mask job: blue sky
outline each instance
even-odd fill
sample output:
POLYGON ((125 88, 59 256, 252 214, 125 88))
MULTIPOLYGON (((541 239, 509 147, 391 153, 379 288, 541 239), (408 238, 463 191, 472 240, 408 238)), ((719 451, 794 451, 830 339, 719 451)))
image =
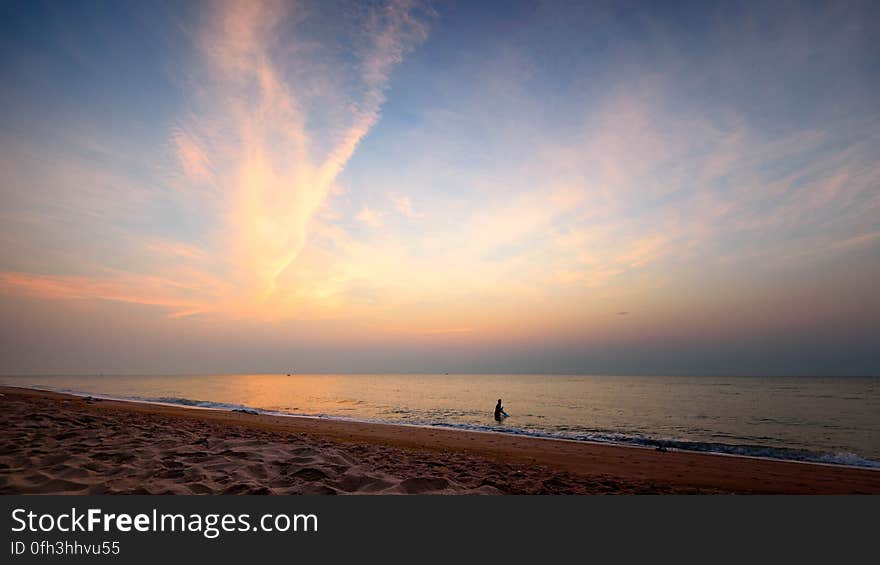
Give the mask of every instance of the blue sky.
POLYGON ((725 3, 395 2, 286 2, 5 4, 0 43, 0 202, 0 309, 4 314, 1 372, 153 372, 270 371, 295 365, 309 371, 407 371, 848 374, 876 374, 880 308, 875 290, 880 272, 880 54, 873 44, 880 20, 873 3, 725 3))

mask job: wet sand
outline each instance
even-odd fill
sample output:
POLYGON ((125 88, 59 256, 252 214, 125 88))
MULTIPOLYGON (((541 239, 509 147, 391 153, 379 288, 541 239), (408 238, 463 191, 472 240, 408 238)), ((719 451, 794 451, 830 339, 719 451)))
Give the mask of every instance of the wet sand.
POLYGON ((83 398, 55 393, 0 386, 0 493, 116 494, 598 494, 669 493, 880 494, 880 470, 676 451, 660 452, 653 449, 430 428, 263 415, 83 398))

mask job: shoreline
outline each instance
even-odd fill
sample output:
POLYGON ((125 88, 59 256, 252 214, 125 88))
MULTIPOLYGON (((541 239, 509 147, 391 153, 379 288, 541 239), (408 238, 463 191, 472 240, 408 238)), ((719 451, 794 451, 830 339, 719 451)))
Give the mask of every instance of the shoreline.
POLYGON ((682 450, 658 451, 651 447, 404 424, 377 423, 306 416, 253 414, 216 409, 122 400, 89 400, 85 397, 37 389, 0 387, 3 421, 0 437, 5 445, 0 455, 0 493, 59 492, 79 493, 120 492, 216 493, 240 491, 283 494, 338 493, 452 493, 475 494, 518 493, 735 493, 820 494, 867 493, 880 494, 880 470, 863 467, 682 450), (74 439, 77 465, 64 463, 52 450, 68 451, 74 439), (93 461, 102 458, 127 463, 99 465, 93 461), (95 441, 96 435, 113 439, 112 444, 95 441), (126 423, 134 421, 141 427, 127 428, 126 423), (133 477, 139 466, 148 469, 133 477), (308 458, 285 451, 309 454, 308 458), (133 445, 141 449, 131 456, 133 445), (240 467, 250 470, 242 476, 240 467))
MULTIPOLYGON (((212 406, 158 401, 136 398, 115 397, 110 395, 35 387, 0 385, 0 393, 5 388, 54 394, 79 398, 90 398, 94 400, 147 405, 188 410, 203 410, 221 412, 241 412, 259 416, 302 419, 356 424, 396 426, 427 430, 446 430, 454 432, 485 434, 501 434, 506 436, 551 441, 572 442, 578 444, 584 443, 592 445, 652 450, 658 450, 657 446, 649 444, 644 445, 633 442, 559 437, 547 434, 500 430, 466 428, 453 425, 413 423, 351 418, 341 416, 282 413, 242 405, 232 408, 233 405, 203 401, 216 405, 212 406)), ((759 460, 773 461, 880 471, 880 466, 870 465, 861 465, 804 459, 765 456, 707 450, 690 449, 672 446, 664 446, 668 452, 690 453, 759 460)), ((655 439, 658 444, 662 444, 667 440, 655 439)))

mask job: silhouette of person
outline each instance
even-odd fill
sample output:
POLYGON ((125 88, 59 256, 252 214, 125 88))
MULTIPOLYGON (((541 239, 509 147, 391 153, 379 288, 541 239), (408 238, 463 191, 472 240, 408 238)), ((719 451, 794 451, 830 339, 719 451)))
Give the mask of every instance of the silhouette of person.
POLYGON ((502 399, 499 399, 495 408, 494 417, 496 421, 501 421, 503 418, 508 416, 504 411, 502 405, 502 399))

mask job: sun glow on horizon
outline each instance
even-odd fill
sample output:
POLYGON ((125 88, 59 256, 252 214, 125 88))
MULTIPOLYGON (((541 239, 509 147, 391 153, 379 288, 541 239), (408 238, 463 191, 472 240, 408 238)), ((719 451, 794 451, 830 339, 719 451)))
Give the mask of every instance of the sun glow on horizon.
POLYGON ((748 341, 758 347, 780 335, 808 352, 816 340, 850 341, 846 328, 879 328, 877 303, 870 290, 880 274, 880 159, 878 133, 876 54, 864 49, 873 29, 859 7, 828 8, 764 28, 721 7, 692 9, 712 33, 705 36, 662 14, 645 14, 653 28, 603 8, 509 6, 509 21, 476 6, 445 6, 407 0, 330 7, 322 3, 230 0, 169 14, 134 13, 126 34, 102 19, 107 34, 91 41, 79 32, 45 38, 33 69, 9 64, 3 96, 10 108, 1 132, 0 299, 24 324, 75 312, 98 324, 111 317, 120 331, 135 331, 112 310, 130 306, 161 336, 230 335, 244 327, 255 336, 278 335, 328 351, 364 345, 401 347, 437 344, 449 352, 485 347, 599 352, 748 341), (156 51, 140 68, 121 66, 112 51, 141 52, 140 40, 156 51), (54 83, 70 85, 70 111, 61 92, 43 92, 54 83), (64 57, 74 60, 81 77, 64 70, 64 57), (36 315, 43 300, 59 312, 36 315), (804 39, 812 34, 827 38, 821 45, 804 39))

